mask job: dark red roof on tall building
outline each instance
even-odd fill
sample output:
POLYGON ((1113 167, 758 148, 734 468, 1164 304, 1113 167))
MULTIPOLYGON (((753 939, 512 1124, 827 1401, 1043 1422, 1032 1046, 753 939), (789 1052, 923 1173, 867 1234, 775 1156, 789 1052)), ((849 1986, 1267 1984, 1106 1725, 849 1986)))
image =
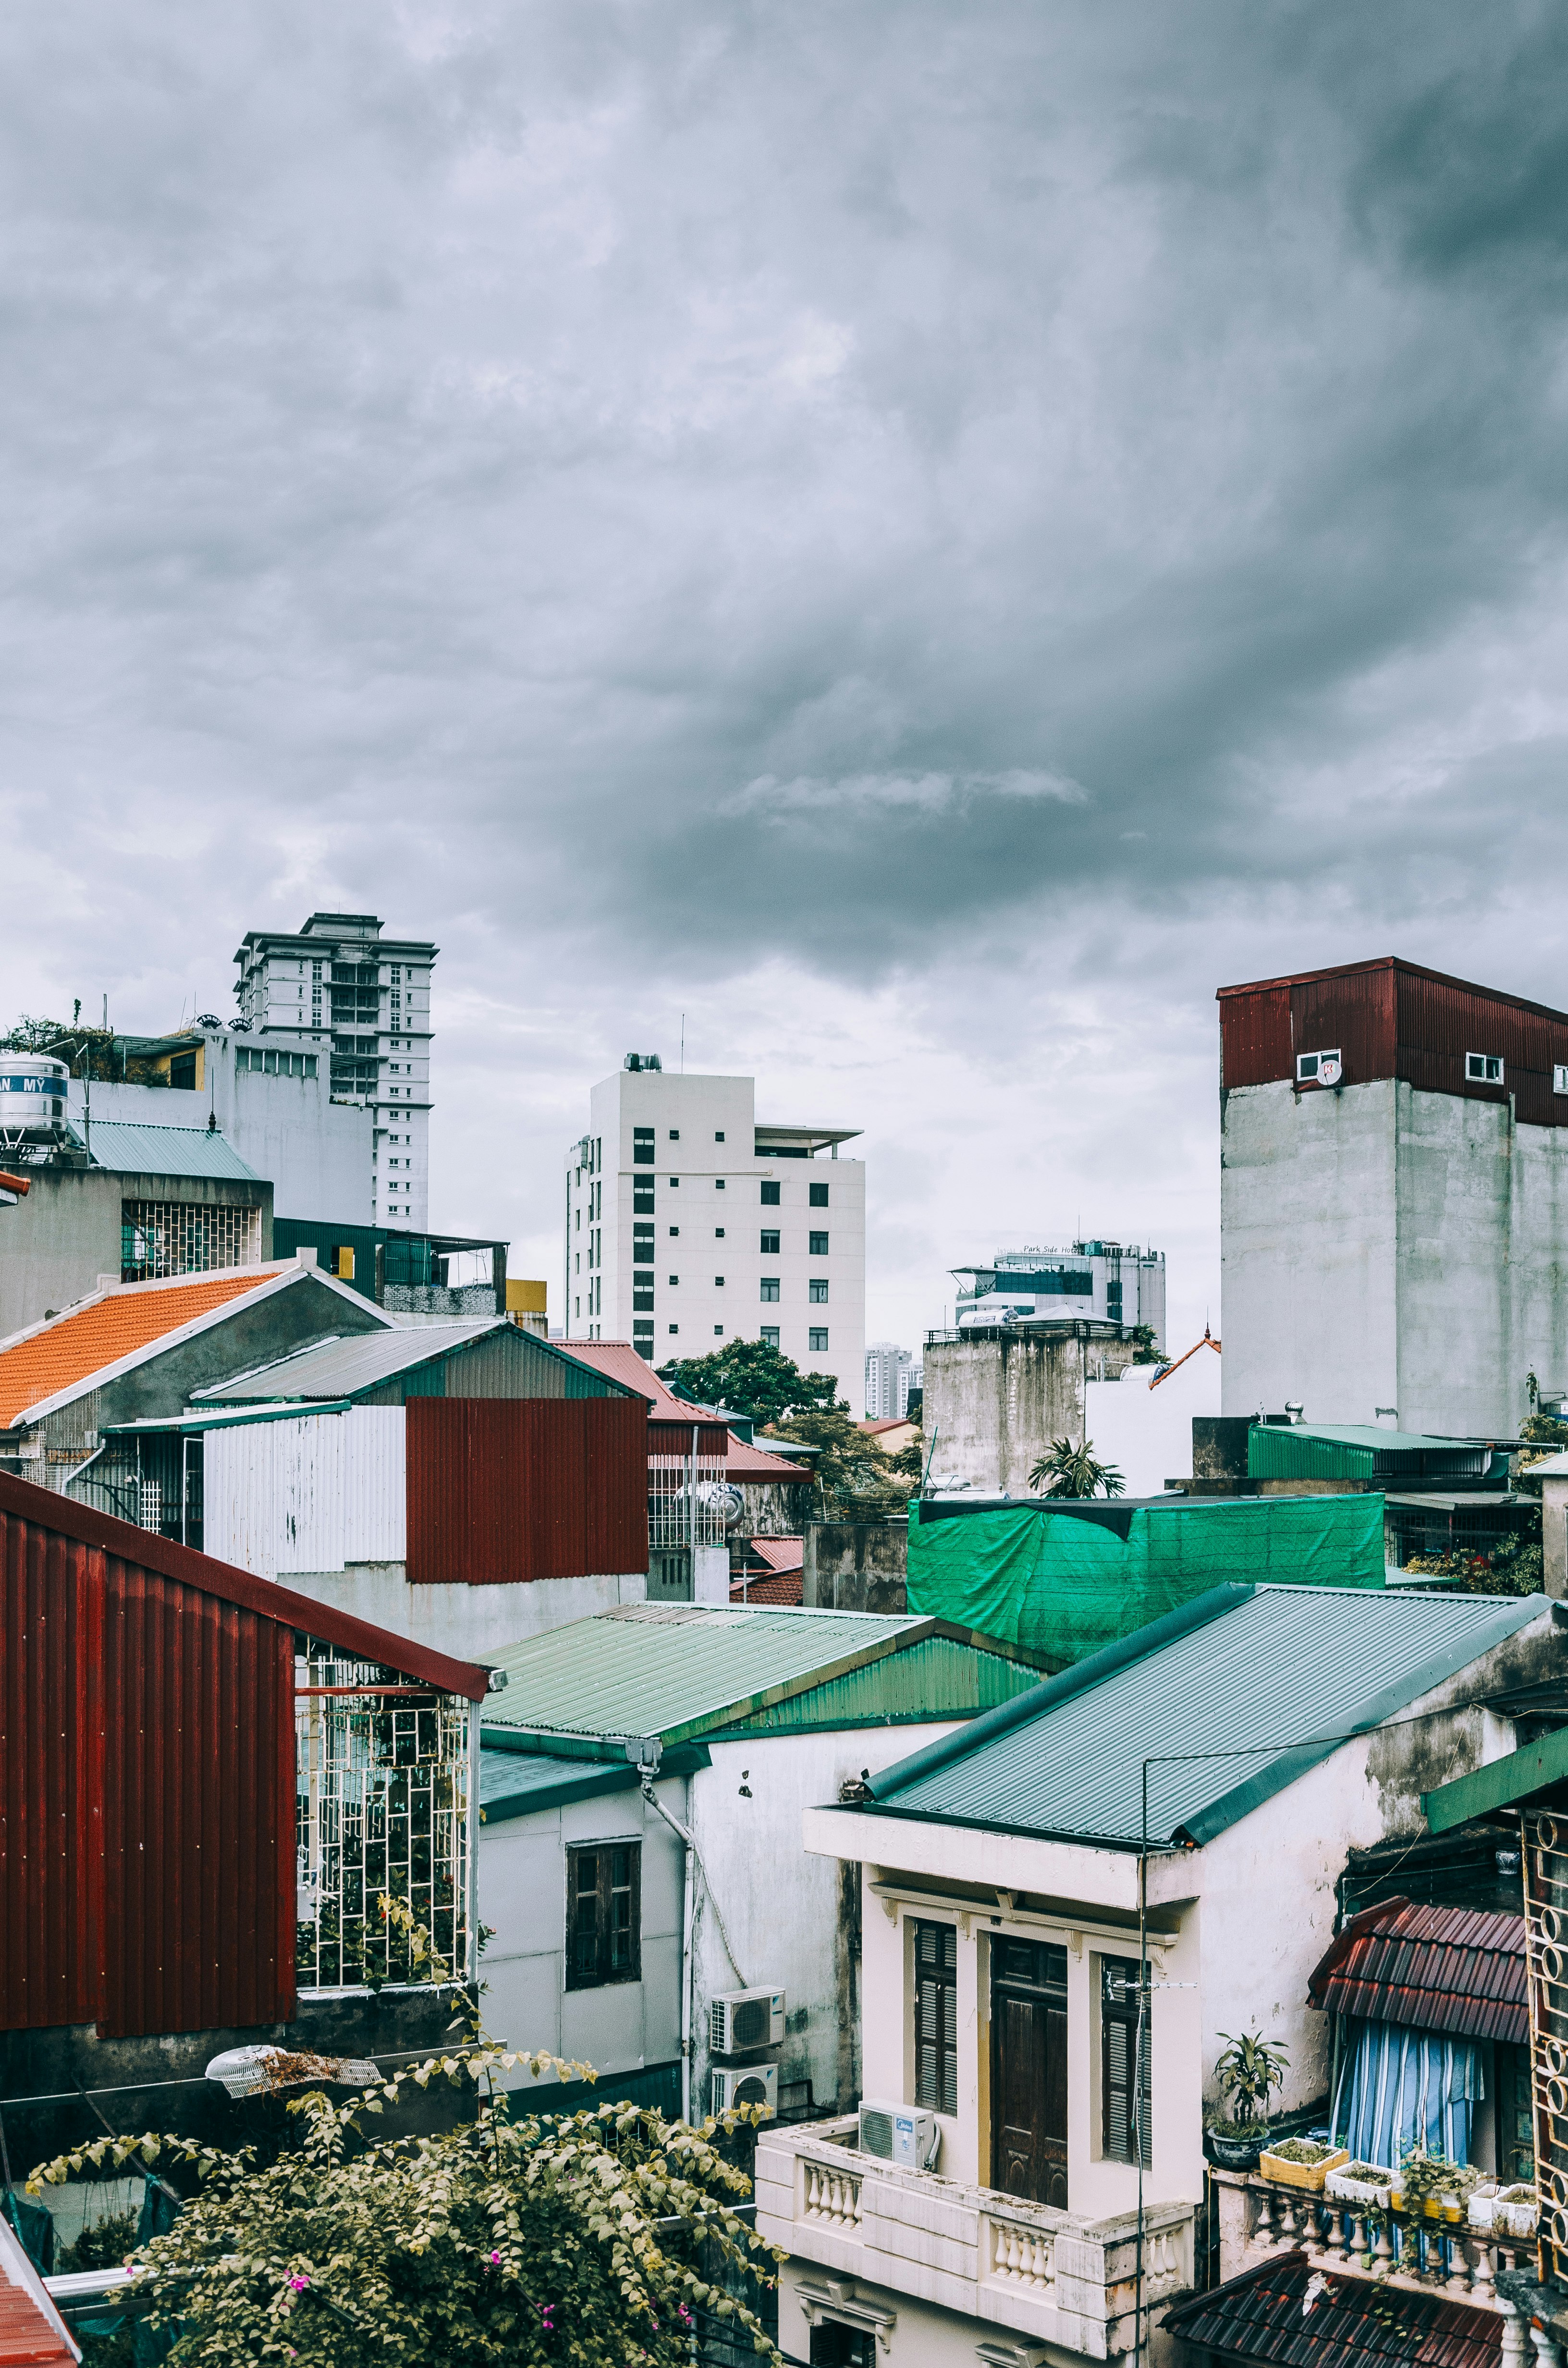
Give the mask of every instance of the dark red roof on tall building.
POLYGON ((1298 1079, 1297 1059, 1303 1053, 1335 1052, 1342 1064, 1332 1086, 1301 1080, 1301 1091, 1331 1090, 1383 1079, 1397 1079, 1421 1089, 1504 1104, 1512 1097, 1519 1123, 1568 1124, 1568 1096, 1554 1091, 1554 1069, 1568 1063, 1568 1014, 1387 956, 1369 962, 1219 988, 1222 1088, 1229 1090, 1298 1079), (1470 1076, 1468 1055, 1501 1061, 1502 1074, 1470 1076))
POLYGON ((1416 1905, 1395 1897, 1367 1909, 1346 1925, 1309 1978, 1310 2002, 1326 2011, 1471 2038, 1524 2043, 1528 2035, 1524 1917, 1502 1913, 1416 1905))
POLYGON ((1414 2292, 1391 2292, 1377 2283, 1315 2271, 1301 2251, 1278 2256, 1217 2288, 1176 2305, 1165 2319, 1165 2331, 1187 2343, 1232 2360, 1263 2362, 1278 2368, 1499 2368, 1503 2320, 1498 2313, 1414 2292))

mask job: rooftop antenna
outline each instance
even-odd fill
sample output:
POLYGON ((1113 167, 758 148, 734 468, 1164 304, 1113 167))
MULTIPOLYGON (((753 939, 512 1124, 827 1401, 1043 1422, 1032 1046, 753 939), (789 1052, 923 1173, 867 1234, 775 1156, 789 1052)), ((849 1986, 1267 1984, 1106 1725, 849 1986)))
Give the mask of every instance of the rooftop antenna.
POLYGON ((684 1076, 684 1050, 685 1015, 683 1010, 681 1015, 680 1025, 680 1073, 684 1076))

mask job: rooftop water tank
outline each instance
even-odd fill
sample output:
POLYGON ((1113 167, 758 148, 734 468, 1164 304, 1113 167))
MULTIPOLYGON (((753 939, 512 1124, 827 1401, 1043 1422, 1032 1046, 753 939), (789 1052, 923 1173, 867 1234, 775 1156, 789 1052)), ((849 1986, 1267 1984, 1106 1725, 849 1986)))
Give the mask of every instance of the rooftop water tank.
POLYGON ((63 1063, 42 1054, 0 1053, 0 1146, 12 1150, 26 1144, 60 1144, 68 1141, 68 1066, 63 1063))

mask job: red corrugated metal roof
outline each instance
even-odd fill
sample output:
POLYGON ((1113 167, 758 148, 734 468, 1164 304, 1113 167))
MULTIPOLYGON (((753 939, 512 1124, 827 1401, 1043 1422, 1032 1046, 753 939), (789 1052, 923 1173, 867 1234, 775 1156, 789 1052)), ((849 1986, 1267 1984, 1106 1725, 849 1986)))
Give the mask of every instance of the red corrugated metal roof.
POLYGON ((1391 956, 1224 986, 1215 991, 1217 1000, 1357 976, 1366 973, 1394 972, 1555 1021, 1568 1024, 1568 1013, 1483 985, 1425 968, 1391 956))
POLYGON ((478 1665, 456 1659, 246 1571, 87 1508, 56 1493, 0 1472, 0 1521, 10 1512, 44 1531, 74 1540, 313 1636, 343 1647, 347 1652, 475 1702, 488 1691, 488 1672, 478 1665))
POLYGON ((773 1537, 753 1536, 749 1542, 750 1549, 765 1561, 772 1572, 779 1574, 801 1569, 803 1563, 803 1539, 797 1537, 773 1537))
POLYGON ((272 1267, 196 1276, 151 1290, 134 1288, 111 1292, 75 1312, 67 1311, 28 1338, 0 1351, 0 1428, 9 1428, 28 1408, 76 1385, 214 1309, 276 1281, 280 1269, 272 1267))
POLYGON ((1177 2304, 1165 2318, 1165 2331, 1189 2345, 1233 2360, 1270 2363, 1270 2368, 1499 2368, 1503 2322, 1498 2313, 1418 2293, 1389 2290, 1378 2283, 1316 2272, 1302 2252, 1294 2251, 1273 2259, 1208 2293, 1177 2304))
POLYGON ((0 2368, 62 2368, 83 2357, 37 2272, 8 2224, 0 2219, 0 2368))
MULTIPOLYGON (((639 1393, 650 1402, 652 1423, 684 1425, 688 1431, 699 1411, 673 1393, 629 1341, 584 1341, 574 1338, 558 1344, 572 1356, 639 1393)), ((726 1460, 726 1476, 735 1482, 774 1480, 782 1483, 810 1479, 812 1475, 804 1467, 786 1463, 781 1455, 770 1455, 751 1447, 730 1431, 726 1460)))
POLYGON ((1528 2035, 1524 1917, 1503 1913, 1421 1906, 1395 1897, 1367 1909, 1346 1925, 1309 1978, 1309 1999, 1321 2009, 1413 2028, 1523 2044, 1528 2035))

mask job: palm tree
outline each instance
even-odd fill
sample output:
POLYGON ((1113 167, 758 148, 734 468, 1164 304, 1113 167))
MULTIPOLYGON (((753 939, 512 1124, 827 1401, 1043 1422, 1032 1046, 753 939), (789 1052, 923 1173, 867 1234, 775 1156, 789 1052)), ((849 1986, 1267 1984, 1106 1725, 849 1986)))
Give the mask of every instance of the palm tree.
POLYGON ((1028 1474, 1029 1486, 1038 1492, 1077 1499, 1090 1498, 1098 1492, 1108 1497, 1125 1494, 1125 1479, 1118 1467, 1096 1461, 1092 1453, 1093 1442, 1087 1440, 1079 1447, 1067 1438, 1053 1440, 1048 1452, 1038 1459, 1028 1474))

